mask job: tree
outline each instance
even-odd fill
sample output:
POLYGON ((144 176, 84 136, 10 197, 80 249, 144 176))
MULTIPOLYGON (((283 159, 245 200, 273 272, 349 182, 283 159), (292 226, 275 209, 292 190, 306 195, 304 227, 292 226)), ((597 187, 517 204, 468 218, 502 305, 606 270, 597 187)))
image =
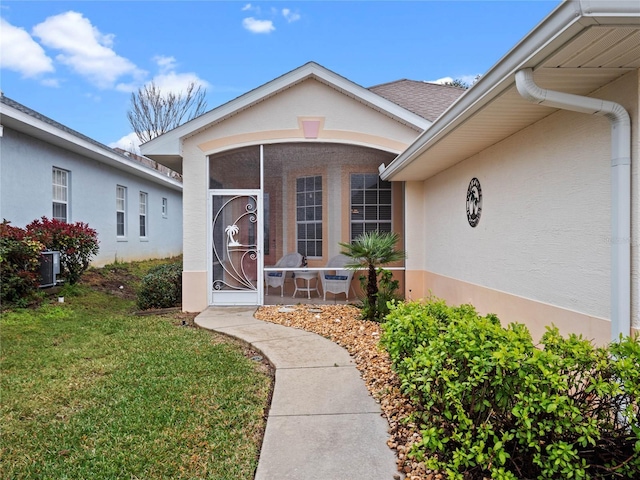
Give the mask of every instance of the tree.
POLYGON ((160 88, 152 81, 131 94, 131 106, 127 116, 131 126, 141 142, 144 143, 200 115, 206 111, 207 104, 205 99, 206 91, 201 85, 196 86, 195 82, 190 82, 185 93, 163 93, 160 88))
POLYGON ((377 316, 378 276, 377 267, 406 258, 406 253, 400 250, 396 250, 395 246, 398 241, 398 235, 394 232, 382 232, 373 231, 364 233, 356 238, 352 243, 339 243, 345 249, 342 253, 355 261, 345 267, 355 269, 366 267, 368 271, 366 286, 367 304, 368 302, 367 317, 370 320, 374 320, 377 316))
POLYGON ((458 78, 451 80, 453 81, 445 82, 444 85, 447 85, 465 89, 468 89, 476 83, 481 77, 481 75, 476 75, 473 80, 470 84, 463 80, 458 78))

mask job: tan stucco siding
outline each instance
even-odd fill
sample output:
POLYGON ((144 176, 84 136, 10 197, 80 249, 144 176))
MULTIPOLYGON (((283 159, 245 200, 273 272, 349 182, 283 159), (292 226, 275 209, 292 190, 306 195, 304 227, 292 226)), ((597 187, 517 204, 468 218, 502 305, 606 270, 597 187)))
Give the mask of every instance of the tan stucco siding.
MULTIPOLYGON (((408 260, 408 287, 425 295, 432 293, 455 302, 475 300, 488 311, 504 311, 503 321, 523 321, 529 325, 550 323, 557 316, 542 313, 552 307, 572 318, 578 314, 591 320, 576 325, 592 325, 581 331, 587 334, 603 335, 606 342, 610 335, 602 330, 603 320, 607 326, 610 315, 611 172, 611 138, 609 122, 605 118, 564 111, 558 111, 533 125, 425 181, 421 186, 408 181, 406 201, 408 260), (482 216, 477 228, 470 227, 466 219, 465 203, 467 187, 474 176, 480 180, 483 195, 482 216), (510 297, 527 300, 546 307, 536 310, 510 297), (485 301, 488 297, 496 299, 496 309, 485 301)), ((632 116, 632 298, 632 325, 638 329, 638 75, 634 71, 593 95, 621 103, 632 116)))
POLYGON ((572 333, 581 334, 586 338, 592 340, 601 345, 608 343, 610 339, 610 323, 608 319, 599 318, 590 315, 501 291, 431 273, 425 272, 421 280, 427 290, 423 298, 432 294, 439 298, 444 298, 452 305, 469 304, 474 306, 481 315, 492 313, 497 315, 505 326, 512 322, 524 323, 528 328, 534 341, 538 342, 546 330, 547 325, 556 325, 563 335, 572 333))
POLYGON ((192 143, 186 141, 183 147, 183 179, 184 183, 183 198, 183 306, 183 311, 198 312, 206 308, 208 304, 207 277, 207 240, 208 230, 207 213, 208 199, 207 195, 208 183, 207 174, 208 164, 206 156, 192 143))
POLYGON ((610 203, 608 122, 604 119, 589 117, 567 112, 560 113, 451 168, 426 182, 425 220, 428 225, 427 234, 426 270, 568 308, 583 308, 597 316, 609 316, 609 248, 608 244, 610 203), (474 176, 480 180, 483 195, 482 214, 478 227, 472 229, 466 217, 466 194, 469 182, 474 176), (573 123, 572 131, 561 134, 563 124, 573 123), (588 151, 576 147, 583 142, 591 143, 588 151))

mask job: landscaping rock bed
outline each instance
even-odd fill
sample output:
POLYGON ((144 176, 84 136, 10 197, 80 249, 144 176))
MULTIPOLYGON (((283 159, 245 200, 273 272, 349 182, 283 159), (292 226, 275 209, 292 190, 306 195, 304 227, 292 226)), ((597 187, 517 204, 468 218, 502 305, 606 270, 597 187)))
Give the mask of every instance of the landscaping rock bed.
POLYGON ((381 331, 379 323, 361 320, 359 308, 349 305, 292 305, 285 308, 278 306, 268 306, 260 307, 255 315, 258 319, 300 329, 318 334, 345 348, 353 358, 369 391, 379 404, 389 424, 389 435, 388 445, 397 452, 397 469, 410 480, 436 480, 445 479, 443 475, 426 469, 423 463, 413 461, 406 456, 412 444, 421 439, 417 426, 409 421, 409 416, 414 410, 409 401, 401 394, 399 381, 391 366, 389 355, 378 346, 381 331))

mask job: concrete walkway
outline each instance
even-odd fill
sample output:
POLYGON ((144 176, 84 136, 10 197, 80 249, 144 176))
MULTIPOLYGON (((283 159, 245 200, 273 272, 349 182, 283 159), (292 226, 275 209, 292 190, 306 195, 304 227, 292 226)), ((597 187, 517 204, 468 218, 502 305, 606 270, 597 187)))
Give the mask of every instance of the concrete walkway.
POLYGON ((255 480, 303 479, 308 480, 392 480, 399 477, 395 464, 395 456, 386 444, 388 423, 381 415, 380 408, 370 395, 351 358, 345 349, 318 335, 301 330, 261 321, 254 318, 255 308, 219 307, 206 309, 194 321, 199 326, 244 340, 263 353, 275 367, 275 386, 255 480))

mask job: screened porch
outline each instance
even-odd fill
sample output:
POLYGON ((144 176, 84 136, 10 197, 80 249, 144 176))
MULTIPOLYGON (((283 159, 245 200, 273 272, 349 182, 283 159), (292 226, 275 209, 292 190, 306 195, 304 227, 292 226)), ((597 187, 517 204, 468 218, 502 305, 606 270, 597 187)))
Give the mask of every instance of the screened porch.
MULTIPOLYGON (((253 290, 257 295, 257 304, 324 302, 323 286, 317 273, 326 271, 329 260, 341 252, 340 242, 349 242, 364 231, 396 231, 401 237, 398 248, 403 249, 402 183, 384 182, 378 178, 378 165, 392 161, 396 154, 353 145, 302 142, 248 146, 209 156, 209 189, 211 197, 211 291, 213 296, 253 290), (268 286, 264 276, 288 253, 298 253, 303 261, 287 274, 282 289, 268 286), (299 268, 297 278, 291 275, 299 268), (304 274, 304 269, 317 274, 304 274)), ((349 302, 357 302, 362 295, 357 271, 351 280, 349 302)), ((327 303, 346 302, 346 294, 327 294, 327 303)), ((401 264, 394 266, 394 276, 399 279, 403 292, 404 276, 401 264)))

